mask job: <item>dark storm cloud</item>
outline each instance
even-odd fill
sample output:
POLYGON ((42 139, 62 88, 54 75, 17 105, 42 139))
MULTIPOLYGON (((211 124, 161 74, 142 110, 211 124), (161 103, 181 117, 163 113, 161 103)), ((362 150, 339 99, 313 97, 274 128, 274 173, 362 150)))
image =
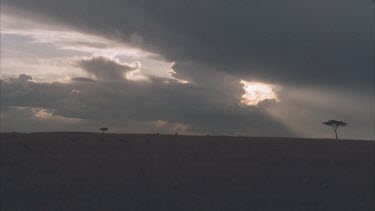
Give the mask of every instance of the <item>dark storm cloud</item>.
POLYGON ((141 47, 158 53, 172 61, 176 61, 175 70, 178 76, 185 77, 198 82, 202 79, 202 72, 218 72, 235 75, 248 79, 258 79, 283 84, 301 84, 346 87, 364 89, 372 87, 373 73, 373 2, 369 0, 339 0, 297 1, 291 0, 281 1, 259 0, 229 1, 144 1, 140 0, 128 1, 113 0, 105 1, 93 0, 89 2, 81 0, 70 1, 24 0, 4 0, 2 3, 20 14, 22 9, 31 16, 47 17, 51 20, 83 30, 113 38, 131 42, 133 35, 142 37, 141 47))
POLYGON ((33 81, 33 80, 32 76, 25 74, 20 74, 16 80, 17 82, 21 82, 22 84, 22 82, 33 81))
POLYGON ((89 78, 83 77, 75 77, 70 79, 73 81, 76 82, 94 82, 94 80, 89 78))
POLYGON ((222 134, 247 134, 260 135, 272 129, 267 135, 279 135, 292 134, 282 124, 276 121, 260 108, 246 108, 222 99, 221 93, 215 93, 185 84, 176 83, 172 79, 169 83, 156 79, 146 83, 141 83, 124 80, 107 82, 103 81, 98 81, 90 83, 74 82, 64 84, 58 83, 39 83, 29 80, 23 80, 24 74, 18 78, 7 79, 2 81, 2 103, 4 107, 23 107, 47 109, 53 111, 53 115, 68 118, 78 118, 93 122, 97 122, 114 119, 121 122, 135 121, 144 122, 151 122, 160 120, 172 123, 189 125, 189 132, 205 133, 210 132, 218 132, 222 134))

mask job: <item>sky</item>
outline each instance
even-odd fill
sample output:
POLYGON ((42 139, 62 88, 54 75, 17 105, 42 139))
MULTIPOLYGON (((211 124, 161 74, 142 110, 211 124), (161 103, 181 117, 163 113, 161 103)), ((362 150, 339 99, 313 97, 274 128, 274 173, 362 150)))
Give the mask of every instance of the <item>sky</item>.
POLYGON ((1 5, 1 132, 72 131, 98 132, 100 127, 108 127, 110 132, 121 133, 171 133, 204 135, 265 136, 320 138, 332 138, 334 134, 323 122, 332 119, 348 122, 347 127, 339 129, 339 137, 347 139, 374 139, 374 2, 370 0, 319 0, 315 1, 299 0, 240 0, 236 1, 212 0, 191 1, 179 0, 158 0, 154 1, 138 0, 67 0, 63 1, 45 0, 2 0, 1 5))

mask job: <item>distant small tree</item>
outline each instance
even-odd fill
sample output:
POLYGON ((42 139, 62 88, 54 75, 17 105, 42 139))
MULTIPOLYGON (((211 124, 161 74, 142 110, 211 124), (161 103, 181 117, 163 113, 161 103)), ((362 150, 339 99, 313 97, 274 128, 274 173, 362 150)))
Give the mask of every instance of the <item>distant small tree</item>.
POLYGON ((103 128, 98 129, 101 131, 102 131, 103 135, 107 130, 108 132, 108 128, 103 127, 103 128))
POLYGON ((338 139, 338 135, 337 131, 338 127, 344 127, 348 124, 342 121, 334 120, 330 120, 322 123, 324 124, 331 127, 334 130, 335 134, 336 140, 338 139))
POLYGON ((17 136, 17 132, 12 132, 11 135, 12 137, 16 137, 17 136))

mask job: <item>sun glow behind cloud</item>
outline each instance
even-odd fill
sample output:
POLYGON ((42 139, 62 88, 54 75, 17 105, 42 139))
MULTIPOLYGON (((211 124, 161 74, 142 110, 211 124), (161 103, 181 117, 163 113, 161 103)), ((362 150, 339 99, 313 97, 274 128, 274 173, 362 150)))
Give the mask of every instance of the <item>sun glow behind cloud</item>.
POLYGON ((242 97, 241 103, 251 106, 255 106, 256 105, 262 101, 267 100, 274 100, 278 101, 277 95, 276 94, 272 85, 258 82, 251 82, 243 80, 241 80, 240 84, 243 84, 243 88, 245 92, 245 93, 242 97))

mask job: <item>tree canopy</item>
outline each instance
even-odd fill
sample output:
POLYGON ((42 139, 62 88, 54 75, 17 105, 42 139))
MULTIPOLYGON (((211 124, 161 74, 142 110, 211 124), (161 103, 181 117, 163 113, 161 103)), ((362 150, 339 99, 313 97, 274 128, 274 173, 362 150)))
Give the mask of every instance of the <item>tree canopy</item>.
POLYGON ((340 127, 344 127, 348 124, 346 122, 335 120, 330 120, 322 123, 326 125, 327 125, 333 128, 333 129, 335 133, 336 139, 338 139, 337 128, 340 127))

